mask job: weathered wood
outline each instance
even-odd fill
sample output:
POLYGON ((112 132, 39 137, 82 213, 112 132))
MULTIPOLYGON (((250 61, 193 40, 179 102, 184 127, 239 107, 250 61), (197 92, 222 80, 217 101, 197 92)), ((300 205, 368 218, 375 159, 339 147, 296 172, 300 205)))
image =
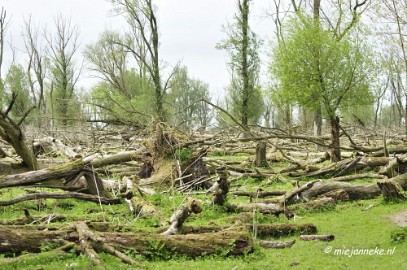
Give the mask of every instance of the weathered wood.
POLYGON ((72 159, 76 159, 81 158, 81 154, 77 153, 67 146, 60 140, 52 137, 45 137, 43 138, 34 140, 32 145, 34 153, 37 156, 41 154, 50 154, 60 156, 65 156, 72 159))
POLYGON ((344 182, 326 181, 321 181, 313 185, 313 187, 303 192, 302 194, 306 199, 314 198, 332 191, 343 190, 348 194, 350 200, 373 199, 381 194, 380 188, 376 184, 356 185, 344 182))
POLYGON ((208 192, 212 192, 214 196, 213 199, 213 203, 217 205, 223 206, 225 204, 227 195, 229 191, 229 187, 230 185, 228 181, 229 174, 227 170, 225 168, 221 168, 223 169, 218 170, 218 177, 215 183, 208 191, 208 192))
POLYGON ((188 198, 187 202, 180 207, 180 209, 177 209, 170 219, 170 222, 171 226, 164 232, 160 234, 164 235, 173 235, 178 233, 186 219, 194 213, 195 214, 202 212, 202 203, 200 200, 196 200, 191 198, 188 198))
POLYGON ((285 242, 276 242, 272 241, 260 240, 258 242, 261 247, 266 248, 282 249, 291 247, 295 244, 296 240, 289 241, 285 242))
MULTIPOLYGON (((308 223, 304 224, 284 223, 274 223, 270 224, 245 224, 246 229, 250 231, 256 230, 258 238, 278 238, 286 236, 294 235, 299 234, 314 234, 318 231, 315 225, 308 223)), ((189 234, 210 233, 217 232, 230 228, 227 226, 183 226, 180 233, 185 234, 189 234)))
POLYGON ((246 212, 257 211, 264 214, 270 214, 278 216, 279 215, 284 212, 283 206, 282 208, 280 204, 268 203, 250 203, 246 204, 238 203, 233 203, 235 204, 230 204, 227 206, 229 211, 234 212, 246 212))
MULTIPOLYGON (((105 243, 109 243, 114 248, 121 251, 124 249, 132 248, 141 254, 146 254, 152 242, 158 242, 162 244, 164 249, 170 252, 187 255, 193 257, 213 254, 217 253, 221 250, 227 250, 227 255, 244 255, 253 250, 253 243, 252 238, 247 230, 243 227, 237 227, 232 230, 225 230, 214 233, 210 233, 182 235, 169 235, 134 233, 115 233, 109 232, 99 233, 95 232, 96 236, 103 236, 105 243)), ((58 244, 63 240, 76 243, 80 242, 75 228, 63 229, 54 231, 50 230, 36 230, 32 228, 12 226, 0 226, 0 253, 14 252, 41 252, 41 247, 48 244, 58 244)))
POLYGON ((60 183, 66 186, 77 181, 82 177, 86 178, 87 189, 91 194, 109 198, 110 194, 104 189, 103 183, 94 171, 89 168, 89 162, 82 160, 77 160, 66 164, 53 167, 36 171, 32 171, 19 174, 0 176, 0 188, 10 187, 27 186, 35 185, 39 186, 46 181, 50 181, 59 180, 60 183))
POLYGON ((319 182, 319 180, 315 180, 307 183, 302 186, 287 193, 285 195, 283 199, 280 203, 281 205, 286 206, 291 204, 299 200, 295 200, 295 197, 300 196, 301 193, 311 188, 312 188, 315 183, 319 182))
POLYGON ((404 195, 399 192, 401 192, 401 188, 398 187, 397 183, 390 181, 381 181, 377 182, 377 184, 379 187, 385 199, 389 200, 390 199, 407 200, 407 199, 404 195))
POLYGON ((300 238, 301 240, 308 241, 312 240, 329 241, 333 241, 335 239, 334 235, 330 234, 326 235, 301 235, 300 238))
POLYGON ((142 159, 143 152, 146 151, 144 147, 134 151, 125 151, 109 156, 95 159, 91 161, 90 162, 90 163, 93 168, 97 168, 102 167, 107 165, 118 164, 135 160, 141 161, 142 159))
POLYGON ((267 144, 265 141, 261 141, 257 143, 256 147, 255 166, 258 167, 266 167, 267 165, 266 152, 267 148, 267 144))
POLYGON ((288 192, 286 191, 279 190, 261 191, 260 190, 256 192, 237 191, 233 191, 232 194, 235 196, 244 196, 252 198, 262 198, 274 196, 279 196, 284 195, 288 192))
POLYGON ((86 194, 73 192, 66 192, 64 193, 35 193, 23 195, 19 197, 4 201, 0 201, 0 206, 9 206, 18 203, 26 201, 42 199, 68 199, 72 198, 87 201, 104 204, 108 205, 113 204, 118 204, 122 203, 120 199, 115 199, 95 196, 95 195, 86 194))

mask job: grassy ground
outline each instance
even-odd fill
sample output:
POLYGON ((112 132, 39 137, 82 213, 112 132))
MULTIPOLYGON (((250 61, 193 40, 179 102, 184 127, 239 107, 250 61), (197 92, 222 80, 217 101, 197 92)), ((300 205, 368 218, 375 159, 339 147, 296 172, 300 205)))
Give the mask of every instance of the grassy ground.
MULTIPOLYGON (((399 212, 407 208, 407 203, 386 203, 380 199, 354 203, 346 203, 339 205, 334 209, 326 209, 320 212, 299 212, 300 218, 288 221, 294 223, 314 223, 321 234, 334 234, 336 238, 333 242, 306 242, 298 240, 298 236, 293 236, 286 239, 297 239, 297 243, 291 249, 275 250, 268 250, 260 248, 256 248, 255 252, 242 258, 224 258, 219 255, 195 260, 180 257, 172 258, 170 254, 159 250, 150 250, 157 253, 152 260, 148 261, 133 253, 138 260, 142 260, 144 265, 149 269, 256 269, 284 269, 289 268, 308 269, 402 269, 407 263, 407 241, 394 242, 391 238, 391 233, 398 228, 387 218, 390 214, 399 212), (378 253, 382 248, 386 254, 389 249, 393 254, 351 255, 360 249, 370 249, 378 253), (376 205, 368 211, 361 211, 371 204, 376 205), (349 253, 345 256, 347 248, 349 253)), ((45 245, 43 254, 34 257, 24 256, 16 260, 4 258, 0 263, 0 269, 62 269, 93 269, 90 262, 86 257, 68 253, 63 256, 57 256, 52 252, 48 252, 45 245)), ((234 216, 211 206, 206 206, 204 213, 193 218, 189 223, 196 224, 206 224, 211 221, 220 224, 228 223, 234 216)), ((62 212, 70 214, 76 218, 80 217, 81 213, 89 218, 89 213, 97 210, 94 204, 83 203, 79 206, 76 202, 69 201, 61 206, 69 208, 62 212)), ((105 218, 109 221, 130 225, 131 221, 122 215, 124 210, 119 205, 105 210, 105 218)), ((99 269, 130 269, 115 258, 107 255, 102 255, 106 265, 99 269)), ((151 219, 146 219, 134 222, 135 229, 154 225, 157 220, 151 219)), ((258 213, 258 221, 266 221, 285 222, 284 218, 278 218, 264 217, 258 213)), ((43 214, 50 212, 48 206, 40 211, 43 214)), ((1 215, 15 215, 4 210, 1 215)), ((100 215, 93 215, 94 219, 104 218, 100 215)), ((163 199, 160 203, 165 204, 168 202, 163 199)), ((183 200, 180 196, 177 200, 183 200)), ((154 198, 156 202, 161 200, 154 198)))
MULTIPOLYGON (((142 262, 146 269, 208 269, 213 270, 222 269, 376 269, 404 269, 407 264, 407 240, 393 241, 391 234, 400 229, 389 220, 389 216, 407 209, 407 203, 384 202, 382 197, 374 200, 344 203, 319 210, 297 212, 298 217, 288 221, 283 215, 279 218, 260 214, 255 214, 255 221, 259 223, 282 222, 315 224, 320 234, 335 234, 335 240, 331 242, 301 241, 298 235, 285 238, 279 240, 297 239, 296 243, 292 248, 276 250, 257 247, 254 252, 243 257, 232 257, 226 258, 221 254, 204 258, 192 259, 172 255, 154 244, 149 249, 150 261, 131 250, 125 252, 142 262), (367 255, 356 254, 361 250, 374 253, 367 255), (374 205, 369 210, 364 211, 369 205, 374 205), (386 254, 379 255, 380 251, 386 254)), ((67 215, 71 222, 79 219, 110 222, 126 226, 131 229, 152 231, 163 222, 157 217, 138 219, 131 215, 126 205, 105 206, 101 208, 97 204, 70 200, 48 200, 37 202, 25 202, 13 206, 0 208, 0 221, 23 217, 22 209, 28 208, 32 216, 45 216, 55 213, 67 215)), ((43 246, 43 253, 34 256, 27 254, 13 259, 13 254, 0 254, 0 269, 136 269, 122 263, 116 258, 106 254, 101 255, 105 264, 100 268, 93 267, 89 259, 82 255, 78 256, 76 254, 54 251, 48 246, 43 246)), ((238 214, 228 213, 223 209, 210 204, 211 197, 203 195, 192 195, 206 202, 203 212, 188 219, 188 224, 199 225, 217 224, 219 225, 232 224, 238 214)), ((160 208, 165 219, 169 218, 173 212, 185 199, 185 195, 160 193, 149 198, 151 202, 160 208)), ((241 179, 234 187, 244 185, 243 190, 254 190, 261 186, 268 189, 284 189, 293 188, 288 184, 270 181, 267 187, 263 186, 265 182, 252 179, 241 179)), ((23 193, 18 189, 3 189, 0 200, 5 200, 23 193)), ((247 202, 248 198, 231 198, 231 201, 247 202)), ((360 180, 363 182, 372 180, 360 180)))

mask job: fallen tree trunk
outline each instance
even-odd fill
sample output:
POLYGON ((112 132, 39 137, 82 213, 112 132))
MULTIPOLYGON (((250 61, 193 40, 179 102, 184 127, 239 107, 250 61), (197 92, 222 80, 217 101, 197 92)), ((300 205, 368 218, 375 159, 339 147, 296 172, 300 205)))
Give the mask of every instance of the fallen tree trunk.
MULTIPOLYGON (((258 237, 263 238, 278 238, 298 234, 314 234, 318 231, 315 225, 309 223, 305 224, 283 223, 273 223, 271 224, 258 224, 254 225, 252 224, 248 224, 244 225, 247 230, 251 231, 256 230, 258 237)), ((183 234, 193 234, 214 232, 218 232, 229 228, 225 226, 183 226, 181 232, 183 234)))
POLYGON ((100 197, 94 195, 72 192, 67 192, 65 193, 39 193, 27 194, 10 200, 4 201, 0 201, 0 206, 8 206, 13 205, 17 203, 26 201, 42 199, 50 199, 48 198, 57 199, 67 199, 72 198, 87 201, 103 204, 121 204, 121 199, 115 199, 100 197))
POLYGON ((328 235, 301 235, 300 238, 301 240, 308 241, 314 240, 327 241, 333 241, 335 239, 334 235, 330 234, 328 235))
POLYGON ((259 240, 259 245, 264 248, 268 248, 281 249, 292 247, 296 241, 294 240, 286 242, 277 242, 261 240, 260 242, 259 240))
MULTIPOLYGON (((171 235, 171 236, 155 234, 154 235, 141 233, 119 233, 105 232, 102 234, 94 231, 95 236, 102 236, 109 245, 121 251, 131 248, 142 254, 148 255, 152 242, 159 242, 163 247, 161 249, 178 254, 184 254, 193 257, 215 254, 222 250, 227 250, 227 255, 243 255, 253 250, 253 242, 249 233, 244 227, 238 227, 233 230, 225 230, 214 233, 206 233, 197 235, 193 234, 187 235, 171 235)), ((41 247, 48 244, 59 244, 64 241, 79 243, 79 238, 75 227, 55 231, 49 230, 37 230, 20 226, 0 226, 0 253, 4 253, 41 252, 41 247)))
POLYGON ((284 195, 288 192, 284 191, 277 190, 274 190, 270 191, 259 191, 255 192, 237 191, 233 191, 232 194, 236 196, 244 196, 252 198, 263 198, 273 196, 279 196, 284 195))
POLYGON ((77 182, 82 177, 86 178, 87 189, 89 193, 103 197, 109 198, 110 194, 106 191, 100 178, 89 167, 89 162, 82 160, 78 160, 66 164, 49 168, 36 171, 32 171, 19 174, 0 176, 0 188, 36 185, 39 186, 44 182, 57 180, 57 183, 63 184, 65 186, 77 182))
POLYGON ((380 196, 381 192, 377 184, 357 185, 351 184, 346 182, 324 181, 319 182, 314 184, 310 189, 306 190, 302 193, 302 196, 308 199, 317 197, 324 194, 338 190, 342 190, 347 193, 349 200, 353 200, 370 199, 380 196))

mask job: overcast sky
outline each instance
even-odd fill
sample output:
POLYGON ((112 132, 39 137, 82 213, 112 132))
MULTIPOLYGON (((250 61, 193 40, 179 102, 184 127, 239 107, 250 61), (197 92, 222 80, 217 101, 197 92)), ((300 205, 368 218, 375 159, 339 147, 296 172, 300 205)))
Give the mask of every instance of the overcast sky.
MULTIPOLYGON (((155 0, 157 8, 161 41, 161 58, 171 66, 175 65, 180 60, 189 69, 190 75, 209 83, 212 95, 216 99, 222 95, 223 89, 228 83, 229 75, 226 66, 226 53, 215 49, 215 44, 225 37, 221 29, 224 24, 231 21, 236 8, 236 0, 155 0)), ((71 19, 72 24, 77 25, 80 30, 80 38, 83 49, 86 44, 94 43, 104 29, 121 30, 126 29, 126 22, 111 13, 112 5, 108 0, 0 0, 0 5, 6 9, 11 20, 9 25, 7 39, 12 38, 13 44, 20 53, 24 48, 21 36, 23 21, 31 13, 34 23, 46 25, 53 30, 53 19, 56 15, 61 14, 71 19)), ((272 22, 264 18, 265 12, 270 4, 270 0, 254 0, 251 21, 253 30, 259 34, 264 40, 267 47, 267 39, 272 36, 272 22)), ((79 85, 89 88, 94 81, 88 78, 90 74, 86 72, 79 85)), ((6 57, 3 69, 7 69, 11 59, 6 57)), ((17 56, 17 62, 23 62, 25 57, 21 54, 17 56)))

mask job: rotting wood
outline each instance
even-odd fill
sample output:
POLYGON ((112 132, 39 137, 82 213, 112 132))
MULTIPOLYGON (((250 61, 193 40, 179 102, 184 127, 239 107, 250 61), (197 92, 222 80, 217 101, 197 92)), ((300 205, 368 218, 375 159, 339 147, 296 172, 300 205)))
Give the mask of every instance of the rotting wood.
MULTIPOLYGON (((149 250, 152 242, 159 242, 164 250, 178 254, 183 254, 192 257, 215 254, 222 250, 227 250, 226 256, 247 254, 253 250, 253 243, 252 238, 245 227, 237 227, 232 230, 223 230, 215 233, 211 233, 180 235, 168 235, 137 233, 122 233, 104 232, 102 233, 94 232, 96 236, 103 236, 105 243, 109 243, 112 247, 122 252, 130 248, 138 252, 143 255, 149 250)), ((56 230, 44 230, 42 226, 40 231, 32 227, 28 228, 23 226, 0 226, 0 244, 0 253, 12 252, 17 253, 25 251, 38 253, 41 252, 41 247, 47 244, 60 244, 61 240, 78 243, 79 239, 75 228, 72 228, 56 230)))
POLYGON ((279 196, 284 195, 288 192, 287 191, 277 190, 270 190, 266 191, 262 190, 259 190, 255 192, 240 191, 236 191, 230 192, 235 196, 244 196, 252 198, 262 198, 274 196, 279 196))
POLYGON ((196 200, 191 198, 188 198, 186 203, 182 205, 179 209, 177 209, 170 219, 170 222, 171 226, 164 232, 160 234, 165 235, 172 235, 177 234, 180 229, 182 228, 183 224, 189 216, 194 213, 195 214, 202 212, 202 203, 200 200, 196 200))
POLYGON ((227 170, 223 167, 219 168, 218 167, 217 173, 218 171, 218 177, 215 183, 208 191, 209 194, 209 192, 213 193, 213 203, 217 205, 223 206, 225 204, 227 195, 228 195, 230 185, 228 181, 229 174, 227 170))
POLYGON ((70 198, 76 199, 93 202, 107 205, 114 204, 118 204, 122 203, 120 199, 107 198, 103 197, 99 197, 94 195, 72 192, 68 192, 60 193, 55 192, 53 193, 35 193, 23 195, 19 197, 4 201, 0 201, 0 206, 9 206, 18 203, 26 201, 42 199, 72 199, 70 198))
POLYGON ((286 193, 283 200, 281 200, 280 204, 284 206, 284 207, 289 205, 295 202, 297 202, 300 200, 295 198, 299 197, 297 198, 301 197, 301 193, 313 187, 315 183, 320 182, 319 180, 315 180, 307 183, 298 188, 286 193))
POLYGON ((381 191, 385 199, 390 200, 390 199, 403 200, 407 200, 407 198, 402 194, 401 193, 401 189, 402 188, 398 187, 397 183, 388 180, 386 181, 381 181, 377 182, 377 184, 381 191))
POLYGON ((289 241, 283 242, 268 241, 264 240, 260 240, 259 242, 258 240, 259 245, 264 248, 282 249, 291 247, 295 244, 296 240, 289 241))
POLYGON ((327 241, 333 241, 335 238, 335 236, 331 234, 326 234, 328 235, 301 235, 300 238, 301 240, 308 241, 314 240, 327 241))
POLYGON ((94 171, 89 168, 89 163, 82 160, 77 160, 66 164, 53 167, 36 171, 32 171, 19 174, 0 176, 0 188, 37 185, 39 188, 43 182, 50 181, 55 181, 66 186, 77 181, 83 176, 86 180, 86 188, 91 194, 109 198, 110 194, 104 189, 103 183, 94 171))
POLYGON ((239 203, 235 203, 227 205, 228 211, 235 212, 246 212, 257 211, 264 214, 271 214, 277 216, 278 216, 282 213, 284 213, 284 209, 279 205, 281 204, 267 203, 249 203, 245 204, 239 203))

